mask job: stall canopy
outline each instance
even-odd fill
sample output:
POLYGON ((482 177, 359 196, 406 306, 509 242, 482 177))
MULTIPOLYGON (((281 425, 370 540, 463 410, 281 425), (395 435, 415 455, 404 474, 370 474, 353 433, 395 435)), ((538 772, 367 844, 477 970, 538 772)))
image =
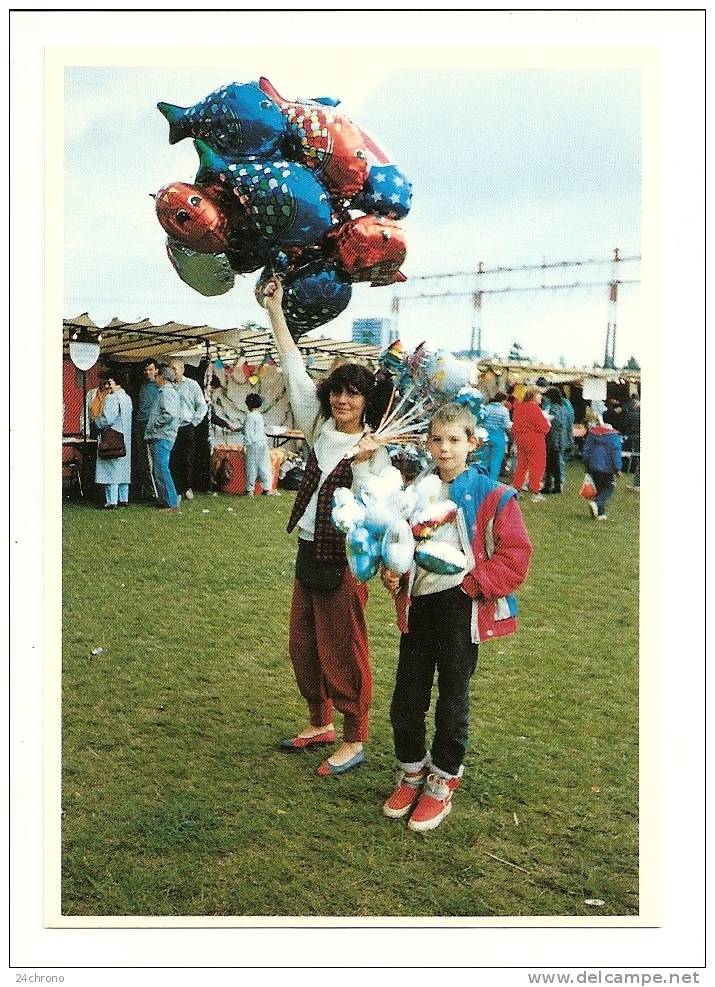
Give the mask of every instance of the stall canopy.
MULTIPOLYGON (((259 364, 263 361, 277 356, 270 332, 264 329, 244 328, 219 329, 206 325, 189 325, 173 322, 157 325, 146 319, 136 322, 127 322, 115 317, 105 326, 98 326, 86 312, 76 317, 63 319, 63 345, 65 357, 69 355, 69 342, 74 332, 84 329, 101 336, 101 359, 120 362, 137 362, 149 357, 181 356, 191 362, 192 355, 197 361, 206 356, 213 360, 219 359, 228 366, 237 363, 259 364)), ((379 354, 379 347, 332 339, 303 337, 298 342, 299 348, 306 358, 309 367, 317 371, 329 369, 335 361, 355 360, 371 364, 375 363, 379 354)))
MULTIPOLYGON (((101 335, 101 358, 105 360, 134 363, 149 357, 180 356, 188 362, 198 363, 202 358, 219 359, 228 366, 240 363, 255 365, 278 357, 269 331, 261 328, 246 327, 219 329, 206 325, 188 325, 172 321, 158 326, 146 319, 136 322, 127 322, 115 317, 105 326, 98 326, 86 312, 63 320, 64 354, 68 356, 70 339, 74 333, 83 329, 101 335)), ((543 378, 550 383, 581 384, 588 379, 599 378, 622 384, 640 385, 640 372, 635 370, 590 368, 569 368, 541 363, 481 358, 474 360, 480 385, 488 396, 498 387, 517 382, 534 383, 543 378)), ((353 360, 375 366, 380 352, 378 347, 335 339, 303 337, 297 342, 309 368, 316 372, 327 371, 337 362, 353 360)))

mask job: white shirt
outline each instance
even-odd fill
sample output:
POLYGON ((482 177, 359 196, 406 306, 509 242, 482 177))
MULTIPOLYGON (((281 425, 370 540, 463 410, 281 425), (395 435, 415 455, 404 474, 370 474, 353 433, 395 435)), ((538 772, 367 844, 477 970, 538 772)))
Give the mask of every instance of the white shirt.
POLYGON ((243 430, 244 436, 244 444, 247 446, 267 446, 264 420, 262 415, 258 409, 254 409, 246 413, 243 430))
MULTIPOLYGON (((321 473, 320 482, 298 523, 299 537, 312 542, 314 535, 318 496, 323 483, 343 458, 351 452, 360 440, 362 433, 344 433, 337 430, 333 419, 323 420, 315 384, 308 374, 299 353, 281 354, 281 365, 285 378, 290 405, 297 424, 314 450, 321 473)), ((356 492, 370 475, 381 473, 391 465, 390 456, 384 448, 380 448, 366 461, 352 463, 353 482, 352 489, 356 492)))

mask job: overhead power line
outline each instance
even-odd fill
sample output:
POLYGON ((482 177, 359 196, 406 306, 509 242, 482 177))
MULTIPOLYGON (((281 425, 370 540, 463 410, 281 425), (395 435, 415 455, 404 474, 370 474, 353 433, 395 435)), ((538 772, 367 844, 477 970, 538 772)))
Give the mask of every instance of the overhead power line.
MULTIPOLYGON (((476 268, 470 271, 446 272, 410 276, 410 282, 432 280, 472 277, 476 275, 483 275, 530 271, 563 269, 570 267, 605 265, 613 263, 613 258, 588 258, 582 259, 562 260, 537 264, 529 264, 509 266, 498 266, 487 268, 480 262, 476 268)), ((630 255, 618 258, 618 263, 635 262, 642 260, 640 255, 630 255)))

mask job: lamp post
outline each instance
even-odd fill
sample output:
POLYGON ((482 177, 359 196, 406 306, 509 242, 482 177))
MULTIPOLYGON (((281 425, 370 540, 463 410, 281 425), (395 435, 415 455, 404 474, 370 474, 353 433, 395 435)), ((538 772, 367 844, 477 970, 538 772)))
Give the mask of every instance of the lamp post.
POLYGON ((70 358, 75 367, 83 372, 83 408, 82 417, 84 442, 86 443, 88 439, 87 406, 87 371, 96 364, 100 351, 101 335, 95 336, 85 330, 76 330, 70 339, 69 348, 70 358))

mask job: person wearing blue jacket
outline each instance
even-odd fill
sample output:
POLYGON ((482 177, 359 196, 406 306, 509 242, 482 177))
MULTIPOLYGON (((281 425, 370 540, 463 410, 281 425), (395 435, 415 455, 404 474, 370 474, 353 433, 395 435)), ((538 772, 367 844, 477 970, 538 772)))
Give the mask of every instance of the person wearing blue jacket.
POLYGON ((622 462, 622 442, 620 433, 609 425, 604 424, 603 419, 599 417, 598 423, 590 428, 583 444, 582 458, 594 482, 597 493, 596 498, 588 503, 594 518, 600 521, 608 520, 604 506, 615 490, 615 478, 621 476, 622 462))

